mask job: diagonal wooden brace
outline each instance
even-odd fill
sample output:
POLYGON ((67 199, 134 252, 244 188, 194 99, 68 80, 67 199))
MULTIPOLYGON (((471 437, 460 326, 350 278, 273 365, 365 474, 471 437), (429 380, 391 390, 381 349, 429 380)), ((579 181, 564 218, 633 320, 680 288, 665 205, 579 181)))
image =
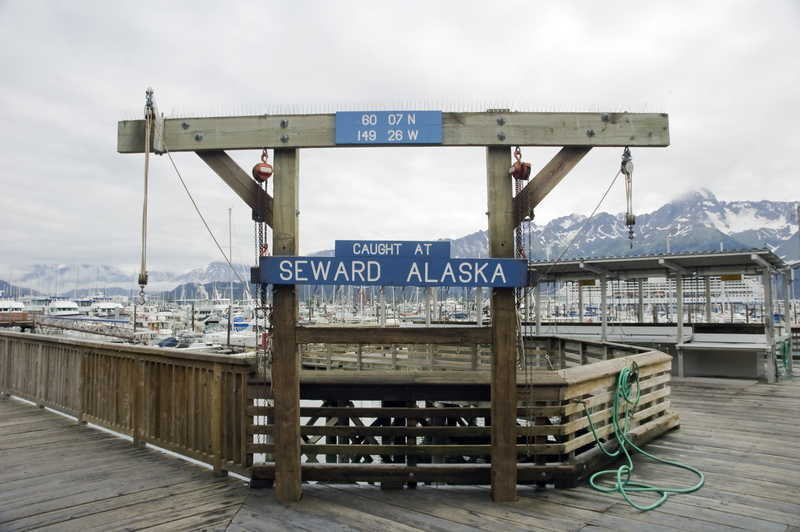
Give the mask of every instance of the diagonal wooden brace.
POLYGON ((525 187, 514 199, 514 227, 518 226, 524 219, 546 196, 577 164, 592 148, 589 146, 565 146, 556 155, 525 187))
POLYGON ((226 182, 233 191, 251 207, 255 221, 258 214, 259 199, 258 194, 265 195, 263 203, 265 210, 262 219, 256 221, 266 222, 271 228, 273 224, 273 198, 257 185, 253 178, 238 165, 225 151, 220 150, 196 151, 199 157, 226 182))

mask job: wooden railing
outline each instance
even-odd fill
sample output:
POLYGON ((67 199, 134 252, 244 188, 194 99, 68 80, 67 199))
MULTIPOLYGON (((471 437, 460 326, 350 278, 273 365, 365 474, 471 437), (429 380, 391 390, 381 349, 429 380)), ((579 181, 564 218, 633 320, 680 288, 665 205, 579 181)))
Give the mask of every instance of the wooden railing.
MULTIPOLYGON (((298 328, 298 340, 301 363, 306 369, 343 370, 419 371, 424 370, 464 371, 489 371, 491 367, 491 330, 487 328, 446 328, 412 329, 415 334, 429 336, 430 343, 403 343, 400 338, 396 343, 378 343, 374 341, 376 332, 386 334, 387 329, 364 328, 362 333, 356 328, 314 327, 308 328, 298 328), (321 337, 342 336, 342 342, 318 342, 321 337), (449 330, 458 331, 451 338, 446 336, 449 330), (470 331, 470 336, 465 335, 463 331, 470 331)), ((557 370, 625 356, 632 353, 645 352, 651 349, 594 340, 579 340, 556 336, 524 337, 524 347, 529 365, 539 368, 557 370)), ((409 329, 388 329, 395 336, 409 329)))
MULTIPOLYGON (((274 479, 272 387, 268 373, 257 374, 249 361, 233 357, 0 331, 0 391, 131 437, 135 444, 150 444, 210 464, 218 475, 231 471, 252 478, 253 485, 268 484, 274 479), (265 463, 254 464, 254 455, 264 453, 265 463)), ((389 487, 409 482, 491 483, 491 387, 488 368, 482 362, 476 371, 468 359, 460 371, 446 371, 437 363, 434 371, 399 366, 397 371, 303 371, 301 378, 301 451, 305 458, 301 473, 306 480, 382 482, 389 487)), ((588 427, 587 406, 602 438, 610 439, 614 388, 621 368, 636 361, 640 369, 642 399, 630 422, 630 438, 641 443, 677 424, 677 415, 669 411, 670 356, 656 351, 641 352, 639 348, 544 337, 526 339, 526 364, 517 376, 517 474, 519 483, 552 482, 559 486, 573 485, 580 477, 600 467, 606 461, 588 427)), ((440 331, 422 339, 440 348, 459 343, 440 331)), ((484 331, 461 336, 466 346, 485 343, 484 331)), ((353 332, 349 337, 361 346, 375 344, 369 333, 353 332)), ((402 342, 389 334, 386 340, 402 342)))
MULTIPOLYGON (((434 372, 428 371, 326 371, 304 373, 301 377, 302 454, 306 457, 302 467, 302 480, 383 482, 389 487, 416 482, 432 482, 490 484, 491 429, 490 382, 487 371, 434 372)), ((539 339, 548 346, 540 352, 555 353, 562 366, 585 364, 555 371, 530 368, 529 372, 520 372, 517 379, 518 417, 517 439, 518 483, 550 482, 560 486, 569 486, 607 461, 605 455, 597 448, 585 410, 589 408, 600 438, 611 438, 614 396, 617 377, 622 368, 636 362, 639 368, 641 401, 629 423, 631 440, 641 443, 677 425, 678 416, 668 410, 671 357, 658 351, 641 352, 622 346, 607 346, 601 354, 596 346, 577 345, 560 339, 539 339), (608 358, 585 365, 596 357, 608 358)), ((264 453, 267 461, 253 465, 253 484, 273 482, 276 468, 269 461, 274 453, 271 390, 269 378, 259 381, 251 380, 250 397, 262 405, 250 407, 247 412, 258 422, 247 429, 257 440, 247 447, 252 453, 264 453)), ((606 445, 615 447, 615 439, 606 445)))
POLYGON ((150 444, 211 465, 217 475, 230 471, 249 476, 252 456, 247 454, 247 428, 252 422, 247 416, 247 378, 255 370, 249 361, 240 358, 118 344, 101 343, 11 332, 0 332, 0 390, 7 395, 13 395, 77 418, 81 422, 87 422, 131 437, 136 445, 150 444))

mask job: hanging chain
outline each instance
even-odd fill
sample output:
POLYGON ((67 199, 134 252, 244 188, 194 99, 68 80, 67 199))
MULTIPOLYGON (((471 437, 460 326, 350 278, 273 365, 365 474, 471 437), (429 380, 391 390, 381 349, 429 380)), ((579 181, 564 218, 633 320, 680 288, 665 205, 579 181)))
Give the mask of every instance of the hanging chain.
POLYGON ((627 205, 626 220, 625 222, 629 229, 630 246, 632 250, 634 236, 633 227, 635 224, 635 218, 632 207, 632 175, 634 167, 633 168, 632 156, 629 148, 625 146, 622 158, 621 167, 621 171, 626 177, 626 201, 627 205))
MULTIPOLYGON (((525 349, 526 330, 523 326, 521 313, 527 293, 524 287, 516 289, 516 306, 517 354, 518 366, 524 371, 526 386, 524 405, 526 421, 526 453, 529 458, 532 454, 534 418, 533 411, 534 404, 533 381, 533 364, 530 356, 525 349)), ((514 218, 522 221, 515 228, 515 258, 527 259, 532 253, 532 239, 530 221, 533 216, 530 204, 530 194, 524 193, 521 198, 522 204, 514 201, 514 218), (527 220, 528 243, 527 254, 525 247, 525 224, 527 220)), ((514 151, 515 162, 509 169, 509 173, 515 180, 515 198, 519 198, 524 189, 524 182, 530 178, 531 170, 531 165, 521 161, 521 150, 518 145, 514 151)))
MULTIPOLYGON (((268 150, 264 147, 261 157, 261 163, 257 163, 251 172, 258 188, 256 204, 257 208, 253 217, 255 221, 255 259, 258 266, 262 257, 269 256, 268 227, 266 218, 267 206, 267 187, 269 178, 273 175, 274 169, 268 162, 268 150)), ((268 284, 259 283, 258 292, 259 299, 257 308, 262 314, 261 340, 257 348, 258 357, 265 371, 271 364, 272 314, 268 298, 268 284)))

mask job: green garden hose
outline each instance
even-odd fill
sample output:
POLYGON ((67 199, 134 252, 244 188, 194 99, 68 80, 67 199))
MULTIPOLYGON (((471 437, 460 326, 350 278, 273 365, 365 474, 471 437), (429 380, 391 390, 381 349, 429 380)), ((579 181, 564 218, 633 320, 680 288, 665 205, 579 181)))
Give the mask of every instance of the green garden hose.
POLYGON ((791 340, 788 340, 781 343, 780 347, 781 361, 783 365, 783 369, 779 370, 780 376, 789 375, 793 377, 799 376, 789 370, 789 359, 792 355, 791 340))
POLYGON ((610 470, 600 471, 590 476, 590 483, 594 489, 607 493, 620 492, 625 500, 636 509, 646 511, 656 508, 665 502, 669 494, 678 493, 691 493, 701 488, 705 480, 704 475, 698 470, 690 466, 658 458, 640 449, 628 439, 627 434, 630 406, 634 407, 639 403, 640 393, 638 367, 634 361, 630 368, 626 367, 621 370, 617 381, 613 412, 613 425, 614 433, 620 446, 614 453, 607 451, 603 446, 597 434, 586 403, 584 405, 591 429, 599 447, 610 457, 619 456, 621 450, 625 455, 629 464, 622 465, 618 470, 610 470), (646 456, 661 463, 689 470, 698 475, 700 479, 697 484, 689 488, 661 488, 638 482, 632 481, 633 463, 627 448, 626 443, 633 449, 646 456), (631 500, 629 493, 655 492, 661 495, 660 499, 648 506, 638 505, 631 500), (603 487, 595 483, 595 479, 605 475, 615 475, 616 483, 611 487, 603 487), (625 401, 624 416, 624 425, 620 427, 619 414, 619 404, 621 399, 625 401), (632 391, 634 383, 636 387, 636 395, 632 398, 632 391))

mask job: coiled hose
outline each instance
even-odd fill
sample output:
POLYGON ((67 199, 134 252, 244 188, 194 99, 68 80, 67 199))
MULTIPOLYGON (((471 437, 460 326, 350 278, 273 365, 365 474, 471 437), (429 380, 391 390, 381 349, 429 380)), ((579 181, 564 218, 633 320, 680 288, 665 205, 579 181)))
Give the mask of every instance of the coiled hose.
POLYGON ((617 381, 614 399, 613 430, 620 447, 613 454, 606 450, 601 443, 594 426, 586 402, 584 405, 591 429, 599 447, 610 457, 617 457, 622 450, 628 462, 616 470, 606 470, 597 472, 590 477, 590 484, 596 490, 607 493, 620 492, 623 497, 630 505, 639 510, 646 511, 656 508, 665 502, 669 494, 691 493, 701 488, 704 484, 705 479, 703 474, 697 469, 690 466, 656 457, 642 450, 632 443, 627 437, 629 414, 630 408, 638 404, 640 396, 638 367, 634 361, 631 367, 626 367, 621 370, 617 381), (690 488, 663 488, 631 480, 633 469, 633 462, 627 448, 626 444, 640 453, 660 463, 685 469, 691 471, 699 476, 699 482, 690 488), (628 494, 650 492, 661 494, 661 498, 654 503, 646 506, 639 505, 632 501, 628 494), (597 478, 611 474, 617 480, 612 487, 600 486, 595 482, 597 478), (619 409, 620 401, 624 401, 624 424, 620 427, 619 409), (635 397, 631 394, 635 383, 636 389, 635 397))

